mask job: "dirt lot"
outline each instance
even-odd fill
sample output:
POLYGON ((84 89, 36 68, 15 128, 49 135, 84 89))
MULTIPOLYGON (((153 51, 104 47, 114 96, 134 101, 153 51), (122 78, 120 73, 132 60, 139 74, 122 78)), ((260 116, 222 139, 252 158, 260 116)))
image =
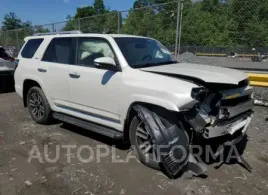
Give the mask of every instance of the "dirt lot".
MULTIPOLYGON (((131 159, 129 163, 112 163, 111 155, 101 159, 99 164, 96 159, 89 163, 83 163, 78 160, 74 148, 72 157, 68 164, 66 156, 66 149, 61 149, 59 160, 54 163, 40 163, 36 158, 30 163, 27 162, 31 149, 34 145, 38 147, 41 154, 42 159, 44 159, 44 145, 48 145, 48 154, 50 158, 56 157, 56 146, 60 146, 69 144, 78 147, 84 145, 92 146, 95 149, 98 144, 114 148, 115 157, 124 159, 129 153, 129 149, 116 148, 112 147, 114 141, 105 139, 99 136, 70 125, 57 124, 48 126, 37 125, 30 119, 27 108, 23 108, 20 98, 14 93, 0 94, 0 195, 23 195, 78 194, 87 194, 91 195, 104 194, 129 194, 133 195, 142 194, 200 194, 205 195, 222 194, 268 194, 268 123, 265 119, 268 115, 268 109, 261 107, 255 107, 255 115, 248 132, 248 140, 246 149, 243 154, 245 158, 253 168, 253 172, 250 173, 237 164, 225 164, 216 170, 213 164, 208 166, 208 178, 195 178, 191 179, 181 178, 174 180, 167 179, 161 172, 150 169, 139 163, 135 159, 131 159)), ((85 157, 89 155, 84 152, 85 157)), ((98 155, 94 157, 98 160, 98 155)))

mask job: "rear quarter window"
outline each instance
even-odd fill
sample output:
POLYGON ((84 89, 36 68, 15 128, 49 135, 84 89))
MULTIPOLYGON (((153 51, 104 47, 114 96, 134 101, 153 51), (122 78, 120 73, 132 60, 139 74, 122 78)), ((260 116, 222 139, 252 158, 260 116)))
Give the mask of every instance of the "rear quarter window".
POLYGON ((45 39, 32 39, 28 40, 28 41, 24 47, 21 53, 21 56, 24 58, 32 58, 43 41, 45 39))

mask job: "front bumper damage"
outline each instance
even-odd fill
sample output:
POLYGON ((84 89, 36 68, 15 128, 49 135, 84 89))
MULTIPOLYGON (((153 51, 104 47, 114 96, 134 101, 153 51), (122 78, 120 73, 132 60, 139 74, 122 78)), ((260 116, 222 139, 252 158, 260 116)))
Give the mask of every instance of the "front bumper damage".
POLYGON ((196 133, 201 134, 203 138, 208 139, 229 135, 232 135, 238 131, 241 131, 244 135, 251 120, 253 112, 254 101, 251 97, 251 94, 235 99, 228 99, 230 100, 223 99, 219 99, 212 94, 205 100, 202 104, 194 106, 192 109, 185 113, 185 120, 189 123, 191 127, 196 133))
POLYGON ((202 135, 203 135, 203 137, 207 139, 212 138, 218 137, 226 135, 232 135, 237 132, 240 131, 242 135, 245 135, 246 132, 251 120, 252 116, 252 112, 250 111, 242 115, 218 124, 219 125, 214 126, 210 126, 205 129, 202 135))
MULTIPOLYGON (((202 103, 193 107, 192 109, 185 113, 185 121, 189 124, 191 129, 195 132, 196 135, 201 135, 203 142, 207 142, 214 139, 218 139, 219 143, 223 146, 220 151, 216 152, 216 156, 222 155, 226 147, 238 144, 242 140, 245 135, 252 118, 253 114, 252 110, 254 105, 254 101, 252 97, 252 91, 250 87, 230 90, 228 90, 221 93, 208 94, 202 103), (235 95, 226 95, 231 93, 235 95)), ((243 165, 247 170, 251 172, 252 168, 250 166, 240 154, 237 158, 237 162, 243 165)))

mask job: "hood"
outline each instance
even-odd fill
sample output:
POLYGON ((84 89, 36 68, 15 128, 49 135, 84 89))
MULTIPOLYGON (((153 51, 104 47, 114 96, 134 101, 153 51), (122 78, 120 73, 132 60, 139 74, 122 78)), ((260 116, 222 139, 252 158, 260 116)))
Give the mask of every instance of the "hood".
POLYGON ((167 75, 180 77, 185 78, 191 80, 198 80, 205 83, 226 84, 238 85, 241 81, 245 80, 249 77, 246 74, 240 71, 232 69, 213 66, 196 64, 184 63, 180 63, 176 64, 166 65, 152 67, 142 68, 140 70, 148 72, 157 73, 167 75))

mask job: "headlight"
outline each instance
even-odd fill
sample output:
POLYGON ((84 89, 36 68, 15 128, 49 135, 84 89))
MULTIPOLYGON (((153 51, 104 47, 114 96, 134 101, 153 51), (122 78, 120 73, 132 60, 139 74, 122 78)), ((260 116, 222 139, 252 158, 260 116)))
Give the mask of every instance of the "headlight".
POLYGON ((209 92, 210 91, 206 88, 201 87, 199 88, 193 88, 191 94, 192 98, 200 102, 203 102, 204 101, 206 97, 209 92))

